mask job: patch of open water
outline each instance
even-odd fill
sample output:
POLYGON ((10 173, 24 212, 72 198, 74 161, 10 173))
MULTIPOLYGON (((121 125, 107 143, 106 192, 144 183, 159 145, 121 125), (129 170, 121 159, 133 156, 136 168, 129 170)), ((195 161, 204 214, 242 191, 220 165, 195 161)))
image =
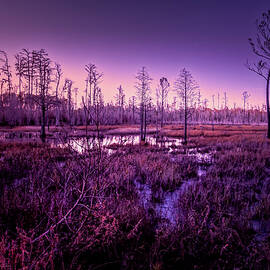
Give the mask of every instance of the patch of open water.
MULTIPOLYGON (((177 203, 182 193, 186 191, 189 186, 194 184, 199 181, 202 176, 206 174, 206 171, 204 167, 200 165, 197 172, 198 180, 194 180, 190 179, 189 181, 183 182, 181 186, 172 191, 165 191, 161 190, 155 195, 150 186, 142 183, 136 178, 134 182, 142 204, 146 210, 154 210, 156 215, 163 219, 168 220, 171 224, 175 224, 177 218, 181 212, 177 203), (157 201, 152 199, 156 196, 160 197, 157 201)), ((80 153, 83 153, 99 146, 110 154, 114 153, 118 147, 129 145, 138 145, 140 142, 140 135, 129 135, 125 136, 117 135, 109 135, 98 139, 97 137, 78 137, 62 139, 57 139, 49 138, 50 145, 61 147, 70 147, 74 150, 80 153)), ((182 147, 182 139, 178 138, 172 138, 164 137, 156 138, 153 136, 147 136, 147 142, 148 144, 164 148, 171 157, 173 162, 178 156, 194 156, 200 164, 210 163, 212 155, 207 152, 200 152, 195 148, 191 148, 178 152, 176 151, 182 147)), ((32 132, 23 136, 18 135, 22 140, 38 138, 38 134, 32 132)), ((7 140, 18 139, 18 136, 4 134, 0 134, 0 139, 7 140)))
POLYGON ((206 170, 199 166, 198 173, 198 180, 191 180, 183 182, 181 186, 172 191, 157 191, 159 192, 158 196, 161 196, 161 200, 157 201, 153 201, 152 198, 155 194, 152 190, 150 185, 142 183, 136 178, 134 182, 140 199, 142 204, 146 210, 153 209, 158 217, 165 219, 174 225, 177 221, 180 215, 181 217, 181 209, 178 205, 178 202, 182 194, 187 191, 188 187, 193 185, 199 182, 201 178, 206 174, 206 170))

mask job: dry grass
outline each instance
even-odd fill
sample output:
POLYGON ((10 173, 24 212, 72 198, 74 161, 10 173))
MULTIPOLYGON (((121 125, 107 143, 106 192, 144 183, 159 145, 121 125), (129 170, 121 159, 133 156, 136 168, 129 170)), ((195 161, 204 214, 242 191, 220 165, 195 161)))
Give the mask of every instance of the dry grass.
MULTIPOLYGON (((266 134, 267 127, 266 126, 252 125, 215 125, 213 131, 211 125, 192 125, 188 127, 188 136, 193 137, 225 137, 238 135, 261 134, 266 134)), ((165 126, 161 133, 165 136, 179 137, 183 137, 183 126, 181 125, 179 126, 165 126)))
MULTIPOLYGON (((197 138, 202 139, 209 138, 213 139, 218 138, 224 138, 234 136, 252 135, 263 136, 265 135, 267 129, 266 125, 215 125, 213 130, 211 125, 190 125, 188 128, 188 135, 189 139, 197 138)), ((138 135, 140 132, 139 125, 105 125, 100 127, 101 134, 105 135, 118 135, 122 136, 129 135, 138 135)), ((74 126, 72 129, 68 126, 59 127, 53 126, 49 128, 49 132, 47 129, 48 136, 54 136, 54 132, 61 132, 71 136, 84 136, 86 130, 85 126, 74 126)), ((160 131, 160 135, 171 137, 183 138, 183 125, 168 125, 163 127, 160 131)), ((40 127, 36 126, 20 126, 18 127, 8 128, 4 127, 0 127, 0 132, 11 132, 15 133, 24 132, 40 132, 40 127)), ((153 125, 149 125, 147 131, 148 134, 156 134, 156 127, 153 125)), ((88 126, 88 135, 95 134, 96 130, 96 126, 88 126)))
POLYGON ((52 148, 48 145, 25 143, 0 143, 0 266, 15 269, 27 268, 58 269, 177 269, 268 269, 270 265, 270 249, 269 232, 254 230, 251 221, 266 222, 270 220, 270 145, 261 132, 258 136, 250 134, 214 137, 191 137, 192 145, 196 147, 207 146, 205 151, 212 151, 213 159, 205 175, 200 180, 197 176, 198 161, 182 154, 174 162, 164 149, 147 146, 127 146, 120 149, 110 156, 103 152, 95 151, 81 155, 69 149, 52 148), (163 192, 176 189, 183 181, 196 180, 178 197, 179 213, 175 226, 170 226, 166 220, 162 220, 154 213, 144 208, 134 182, 134 178, 146 184, 154 191, 163 192))

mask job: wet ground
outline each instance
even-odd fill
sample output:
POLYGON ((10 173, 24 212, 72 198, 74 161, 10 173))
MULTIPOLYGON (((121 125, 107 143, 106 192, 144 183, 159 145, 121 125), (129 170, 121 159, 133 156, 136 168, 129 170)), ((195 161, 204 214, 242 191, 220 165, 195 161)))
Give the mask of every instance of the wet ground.
MULTIPOLYGON (((141 203, 148 212, 153 214, 162 220, 166 219, 171 224, 175 224, 176 220, 181 212, 178 203, 182 193, 185 192, 188 187, 199 181, 206 173, 206 165, 210 165, 212 156, 212 154, 207 152, 203 152, 199 149, 193 148, 185 149, 183 152, 182 139, 164 137, 156 138, 153 136, 148 136, 147 141, 148 144, 162 149, 170 155, 173 163, 178 157, 182 158, 185 156, 191 156, 195 157, 200 165, 197 172, 197 178, 183 182, 181 186, 171 191, 163 191, 161 187, 158 191, 152 191, 151 186, 145 183, 138 178, 134 180, 141 203)), ((132 135, 122 136, 113 135, 104 137, 99 140, 93 137, 88 139, 84 138, 74 138, 60 144, 63 147, 68 145, 77 151, 81 153, 95 147, 100 146, 111 154, 120 149, 118 147, 130 145, 138 145, 140 141, 139 135, 132 135)))
MULTIPOLYGON (((150 186, 137 179, 134 180, 137 191, 142 204, 147 211, 151 212, 156 216, 162 219, 166 219, 169 223, 174 224, 181 213, 181 209, 179 209, 178 202, 183 192, 190 186, 199 181, 206 173, 206 167, 203 165, 210 165, 212 154, 207 152, 203 152, 196 148, 192 148, 184 149, 182 143, 182 139, 178 138, 160 137, 148 136, 146 141, 148 145, 158 147, 171 156, 172 162, 185 156, 191 156, 195 157, 200 165, 197 172, 197 178, 183 182, 181 186, 171 191, 163 191, 162 188, 157 191, 152 191, 150 186)), ((62 136, 58 136, 58 138, 49 138, 48 142, 55 146, 66 147, 70 147, 74 150, 80 153, 91 150, 96 147, 100 147, 104 150, 111 154, 119 150, 120 147, 130 145, 138 145, 140 142, 140 135, 109 135, 100 138, 92 137, 80 137, 66 138, 62 136)), ((4 133, 0 134, 0 139, 6 141, 34 141, 39 138, 39 133, 25 132, 16 134, 4 133)))
MULTIPOLYGON (((180 158, 187 156, 195 157, 199 165, 196 179, 190 179, 182 183, 182 185, 171 191, 163 191, 162 189, 153 191, 150 185, 146 184, 138 178, 134 180, 138 195, 145 210, 159 218, 168 222, 172 225, 175 224, 181 215, 181 210, 178 203, 181 196, 189 187, 198 183, 206 174, 208 166, 212 164, 213 151, 211 152, 203 149, 193 148, 192 147, 186 148, 183 147, 181 138, 162 137, 148 136, 146 144, 160 148, 164 152, 170 155, 172 162, 173 162, 180 158)), ((140 143, 140 135, 110 135, 102 137, 99 140, 95 137, 91 137, 87 138, 83 137, 78 137, 68 138, 64 136, 57 135, 56 138, 48 138, 48 142, 55 146, 66 147, 68 146, 80 153, 91 150, 96 147, 100 147, 104 150, 111 154, 119 150, 119 147, 137 145, 140 143)), ((39 141, 39 132, 20 132, 14 133, 2 132, 0 135, 0 140, 5 141, 17 141, 21 142, 26 141, 39 141)), ((270 234, 270 221, 260 220, 251 220, 249 223, 250 228, 255 231, 259 238, 264 238, 270 234)))

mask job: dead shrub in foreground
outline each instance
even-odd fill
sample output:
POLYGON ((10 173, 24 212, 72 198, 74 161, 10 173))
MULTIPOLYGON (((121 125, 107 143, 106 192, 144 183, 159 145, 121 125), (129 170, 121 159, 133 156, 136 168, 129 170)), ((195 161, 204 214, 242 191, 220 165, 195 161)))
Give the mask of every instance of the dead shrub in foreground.
MULTIPOLYGON (((102 161, 97 171, 97 160, 95 156, 82 156, 74 153, 64 162, 58 160, 53 150, 45 147, 42 152, 36 151, 28 152, 28 165, 27 169, 21 156, 26 152, 20 152, 19 157, 8 167, 7 172, 14 170, 18 163, 22 162, 21 167, 26 169, 26 174, 22 174, 24 181, 19 181, 19 175, 13 176, 14 180, 6 182, 3 186, 3 191, 1 195, 0 211, 1 223, 0 227, 1 237, 0 265, 21 268, 65 268, 76 269, 81 266, 99 266, 105 264, 132 267, 137 265, 139 260, 143 264, 145 253, 149 247, 147 239, 151 242, 153 231, 151 223, 136 196, 130 196, 134 187, 123 180, 114 182, 112 178, 106 176, 110 167, 108 161, 102 161), (13 185, 16 179, 17 184, 13 185)), ((6 152, 4 160, 8 160, 10 154, 6 152)))

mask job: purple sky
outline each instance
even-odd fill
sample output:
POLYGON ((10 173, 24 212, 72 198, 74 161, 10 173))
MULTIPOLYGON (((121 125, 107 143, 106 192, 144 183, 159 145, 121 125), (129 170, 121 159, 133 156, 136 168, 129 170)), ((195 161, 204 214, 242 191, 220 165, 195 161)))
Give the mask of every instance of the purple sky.
POLYGON ((95 63, 104 74, 104 80, 102 87, 107 101, 115 95, 117 87, 122 84, 128 96, 135 94, 134 84, 136 71, 142 66, 146 66, 150 74, 154 79, 152 86, 152 93, 157 85, 157 80, 162 76, 166 76, 172 84, 181 68, 185 67, 191 71, 201 88, 201 93, 210 100, 212 94, 227 92, 231 106, 234 102, 241 103, 241 94, 244 90, 251 93, 251 104, 261 104, 264 100, 264 94, 265 82, 260 78, 246 69, 244 65, 247 59, 254 59, 247 38, 256 36, 255 21, 262 13, 270 8, 270 0, 230 0, 226 1, 212 0, 169 0, 165 1, 153 0, 73 0, 58 1, 20 0, 2 0, 0 16, 0 48, 12 56, 22 48, 37 49, 43 48, 47 50, 52 59, 62 64, 65 76, 75 81, 75 85, 83 90, 86 74, 83 66, 89 62, 95 63))

